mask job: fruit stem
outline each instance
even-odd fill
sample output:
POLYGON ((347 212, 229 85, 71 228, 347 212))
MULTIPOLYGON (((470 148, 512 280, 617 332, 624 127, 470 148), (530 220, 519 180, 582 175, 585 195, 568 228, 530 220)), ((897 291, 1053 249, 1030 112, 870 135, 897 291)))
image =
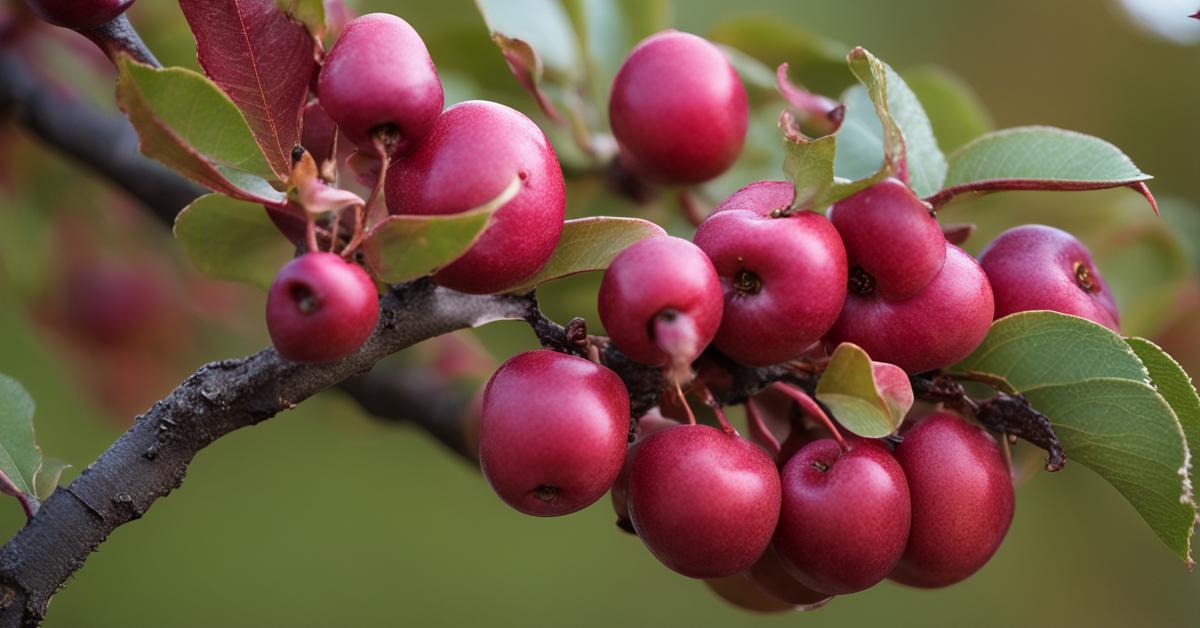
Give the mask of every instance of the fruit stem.
POLYGON ((766 445, 773 458, 778 458, 782 450, 780 443, 766 425, 763 419, 759 408, 751 397, 744 404, 747 414, 749 431, 752 436, 760 442, 766 445))
POLYGON ((319 246, 317 241, 315 216, 310 212, 305 212, 306 216, 306 237, 308 252, 315 252, 319 251, 319 246))
POLYGON ((700 385, 699 390, 701 392, 704 403, 712 409, 722 428, 727 434, 734 435, 738 435, 736 430, 729 420, 722 406, 711 392, 706 386, 700 385))
POLYGON ((683 392, 679 382, 675 380, 675 388, 678 398, 686 413, 688 418, 688 425, 696 425, 696 418, 683 392))
POLYGON ((703 223, 709 213, 700 203, 696 197, 692 188, 682 188, 678 193, 678 201, 685 216, 692 225, 698 227, 703 223))
POLYGON ((825 424, 844 453, 849 452, 849 447, 836 425, 828 416, 815 400, 804 391, 790 384, 782 382, 774 382, 771 387, 794 399, 803 411, 817 418, 825 424))
POLYGON ((373 145, 380 160, 380 171, 370 195, 362 207, 355 207, 355 224, 353 236, 341 254, 345 259, 353 254, 364 239, 366 234, 365 223, 369 221, 373 208, 382 194, 390 161, 390 152, 383 132, 378 132, 373 135, 373 145))
POLYGON ((339 208, 333 215, 333 220, 331 221, 332 231, 328 246, 328 252, 332 254, 336 252, 337 248, 338 235, 341 230, 341 219, 344 208, 339 208))

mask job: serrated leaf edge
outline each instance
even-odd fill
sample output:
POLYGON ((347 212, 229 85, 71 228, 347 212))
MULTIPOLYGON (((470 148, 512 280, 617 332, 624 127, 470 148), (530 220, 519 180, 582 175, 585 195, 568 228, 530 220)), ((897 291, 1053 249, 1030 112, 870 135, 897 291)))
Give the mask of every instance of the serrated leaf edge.
MULTIPOLYGON (((1196 562, 1192 559, 1192 541, 1195 530, 1200 520, 1200 509, 1195 498, 1194 489, 1191 480, 1191 472, 1193 463, 1191 449, 1188 443, 1187 435, 1173 408, 1168 401, 1166 406, 1170 407, 1183 442, 1185 454, 1184 464, 1178 471, 1182 478, 1184 492, 1180 499, 1181 503, 1191 506, 1194 514, 1193 523, 1187 535, 1187 556, 1185 560, 1190 571, 1196 562)), ((1148 339, 1140 337, 1125 337, 1126 343, 1131 339, 1136 339, 1149 345, 1174 361, 1173 357, 1155 343, 1148 339)), ((1148 375, 1148 369, 1131 346, 1130 349, 1142 364, 1147 373, 1148 383, 1158 394, 1158 389, 1148 375)), ((1187 380, 1188 384, 1195 388, 1192 377, 1185 369, 1180 368, 1187 380)))

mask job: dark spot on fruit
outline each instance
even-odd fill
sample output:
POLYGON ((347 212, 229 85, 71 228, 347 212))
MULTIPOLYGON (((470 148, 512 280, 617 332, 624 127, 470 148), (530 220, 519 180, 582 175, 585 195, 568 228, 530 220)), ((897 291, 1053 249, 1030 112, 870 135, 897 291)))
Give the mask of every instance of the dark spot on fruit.
POLYGON ((539 500, 543 502, 552 502, 556 501, 561 493, 561 489, 557 486, 545 485, 540 485, 535 489, 534 493, 539 500))
POLYGON ((1092 275, 1092 271, 1087 264, 1077 261, 1074 265, 1074 275, 1076 283, 1084 292, 1093 293, 1100 291, 1094 280, 1092 275))
POLYGON ((814 461, 809 465, 818 471, 823 473, 829 470, 829 466, 819 461, 814 461))
POLYGON ((518 171, 517 176, 521 181, 525 181, 528 179, 529 175, 526 170, 523 169, 518 171))
POLYGON ((875 278, 860 267, 852 267, 849 272, 848 287, 851 292, 864 296, 868 296, 874 293, 876 285, 875 278))
POLYGON ((398 126, 392 123, 387 123, 372 128, 371 133, 372 137, 379 140, 383 145, 385 152, 391 153, 393 149, 401 143, 403 139, 401 132, 398 126))
POLYGON ((305 314, 310 314, 316 311, 319 305, 319 301, 316 294, 312 291, 308 285, 300 283, 295 283, 290 288, 290 295, 293 301, 301 312, 305 314))
POLYGON ((744 269, 739 271, 734 280, 734 287, 738 294, 751 295, 759 293, 762 287, 762 282, 760 277, 756 273, 744 269))

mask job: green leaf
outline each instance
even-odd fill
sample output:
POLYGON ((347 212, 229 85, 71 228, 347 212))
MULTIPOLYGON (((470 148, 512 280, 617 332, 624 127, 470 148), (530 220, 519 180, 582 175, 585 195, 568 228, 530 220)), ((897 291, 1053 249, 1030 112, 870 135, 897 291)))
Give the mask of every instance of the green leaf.
POLYGON ((941 156, 919 103, 895 73, 862 47, 853 49, 847 58, 851 71, 862 83, 862 92, 857 96, 849 94, 847 117, 851 115, 851 104, 861 113, 870 102, 879 129, 872 132, 861 119, 842 126, 847 131, 809 141, 783 122, 787 155, 784 164, 784 175, 797 186, 792 208, 818 209, 851 195, 886 178, 904 161, 906 152, 905 135, 892 112, 893 105, 914 130, 912 158, 908 166, 913 187, 929 186, 933 180, 941 181, 938 160, 941 156), (855 163, 854 172, 838 172, 838 160, 847 171, 847 162, 855 163))
POLYGON ((548 261, 538 273, 508 291, 512 293, 526 293, 549 281, 584 272, 604 270, 619 253, 632 244, 645 238, 665 236, 666 232, 656 224, 642 219, 613 217, 591 217, 566 221, 558 245, 548 261))
MULTIPOLYGON (((852 343, 841 343, 834 352, 828 365, 817 385, 815 393, 816 399, 826 405, 841 425, 857 435, 869 438, 880 438, 894 433, 903 420, 908 407, 898 407, 893 408, 884 397, 876 380, 872 361, 864 350, 852 343)), ((912 404, 911 388, 908 397, 908 406, 912 404)))
POLYGON ((509 39, 518 39, 525 42, 533 49, 544 64, 547 72, 558 81, 573 82, 581 76, 582 65, 575 33, 568 15, 561 4, 554 0, 476 0, 476 5, 492 35, 499 34, 509 39))
POLYGON ((158 69, 136 63, 127 57, 121 57, 118 62, 117 101, 140 135, 142 152, 178 172, 215 191, 248 201, 275 204, 282 202, 285 196, 270 185, 275 176, 258 146, 245 119, 231 100, 212 82, 198 73, 182 68, 158 69))
POLYGON ((305 25, 309 32, 318 38, 323 36, 326 28, 324 4, 323 0, 276 0, 277 6, 305 25))
POLYGON ((1018 392, 1034 386, 1071 383, 1094 378, 1120 378, 1146 383, 1149 378, 1143 365, 1121 336, 1102 326, 1082 318, 1048 311, 1032 311, 1013 314, 994 322, 984 340, 973 353, 953 368, 962 371, 983 373, 1001 376, 1018 392))
POLYGON ((34 403, 27 391, 15 380, 0 373, 0 476, 0 485, 6 478, 11 487, 0 487, 0 491, 13 496, 11 488, 28 495, 33 495, 34 477, 41 462, 42 455, 35 441, 33 425, 34 403))
MULTIPOLYGON (((1069 460, 1080 462, 1096 471, 1123 494, 1164 542, 1190 564, 1190 538, 1196 514, 1189 476, 1190 451, 1180 417, 1151 384, 1150 374, 1133 347, 1113 331, 1081 318, 1045 311, 1017 313, 995 322, 979 349, 954 368, 1002 379, 1049 418, 1069 460)), ((1167 368, 1160 360, 1153 361, 1156 372, 1167 368)))
POLYGON ((1032 388, 1022 392, 1034 407, 1049 417, 1070 461, 1081 463, 1097 472, 1129 501, 1162 541, 1185 561, 1191 563, 1190 542, 1196 514, 1187 474, 1189 452, 1179 422, 1168 403, 1148 384, 1125 379, 1101 378, 1032 388))
POLYGON ((960 194, 1011 189, 1087 190, 1126 186, 1153 178, 1140 171, 1130 158, 1113 145, 1101 139, 1075 132, 1046 126, 1028 126, 995 131, 984 135, 961 147, 949 156, 949 166, 942 191, 931 201, 937 206, 960 194))
POLYGON ((838 141, 841 149, 837 153, 834 165, 835 174, 841 178, 852 180, 868 177, 879 171, 883 163, 884 153, 882 127, 867 91, 862 85, 857 85, 845 91, 841 97, 841 101, 846 108, 842 124, 837 133, 838 141))
POLYGON ((278 231, 262 206, 210 193, 198 199, 181 212, 175 221, 174 234, 187 258, 204 275, 217 279, 236 281, 268 289, 280 267, 293 257, 294 248, 278 231))
POLYGON ((34 477, 34 482, 35 496, 39 499, 44 500, 50 496, 58 486, 62 473, 68 468, 72 467, 72 465, 60 460, 51 458, 47 458, 43 460, 34 477))
POLYGON ((834 175, 834 162, 837 150, 837 135, 828 135, 812 140, 799 136, 785 139, 785 156, 783 164, 783 171, 788 180, 794 184, 795 192, 793 207, 817 209, 825 206, 837 199, 839 190, 834 175))
POLYGON ((823 94, 838 94, 853 81, 845 72, 845 59, 850 47, 782 20, 774 15, 740 16, 717 23, 710 32, 710 39, 738 50, 756 59, 769 68, 774 68, 787 61, 792 76, 801 77, 804 88, 823 94))
POLYGON ((852 53, 851 68, 864 85, 849 90, 842 98, 848 109, 843 124, 849 133, 840 140, 837 174, 844 177, 859 178, 889 162, 896 165, 903 159, 907 165, 910 187, 920 196, 927 196, 940 190, 947 168, 946 159, 939 147, 929 119, 920 101, 904 80, 890 67, 860 48, 852 53), (872 169, 864 172, 864 165, 872 169))
MULTIPOLYGON (((1200 455, 1200 400, 1191 378, 1175 360, 1158 346, 1143 338, 1132 337, 1126 339, 1129 345, 1148 370, 1153 386, 1172 408, 1184 432, 1189 451, 1193 455, 1200 455)), ((1196 461, 1193 460, 1189 478, 1193 488, 1197 485, 1200 474, 1196 461)))
POLYGON ((910 89, 915 93, 927 114, 940 148, 944 151, 949 152, 994 129, 994 124, 990 115, 977 95, 962 78, 940 67, 928 66, 904 72, 903 76, 910 89))
POLYGON ((400 283, 428 275, 464 255, 488 227, 495 212, 520 192, 521 179, 515 176, 511 183, 496 197, 479 207, 461 213, 448 215, 392 215, 372 229, 361 246, 369 265, 379 278, 388 283, 400 283))

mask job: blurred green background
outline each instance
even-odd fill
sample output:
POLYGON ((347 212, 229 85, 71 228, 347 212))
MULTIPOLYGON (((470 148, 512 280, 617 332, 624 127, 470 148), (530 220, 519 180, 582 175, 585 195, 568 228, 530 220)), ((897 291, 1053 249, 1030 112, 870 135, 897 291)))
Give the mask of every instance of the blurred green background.
MULTIPOLYGON (((886 583, 808 614, 756 616, 726 606, 699 583, 674 575, 655 561, 635 538, 615 529, 607 498, 574 517, 546 520, 522 516, 496 500, 475 469, 417 430, 364 417, 353 403, 332 391, 258 427, 233 434, 199 454, 184 485, 140 520, 119 529, 54 600, 46 626, 359 626, 392 625, 599 626, 866 625, 1194 626, 1200 623, 1200 582, 1166 549, 1115 490, 1077 464, 1056 475, 1039 474, 1019 488, 1014 526, 996 557, 975 578, 943 591, 918 591, 886 583)), ((972 252, 1005 227, 1036 220, 1071 228, 1092 246, 1121 300, 1127 332, 1153 335, 1194 373, 1200 371, 1200 290, 1196 286, 1196 178, 1200 173, 1200 46, 1174 44, 1140 29, 1115 4, 1093 0, 1019 0, 1001 3, 912 0, 908 2, 676 1, 672 24, 705 35, 731 16, 749 11, 867 48, 901 71, 936 63, 963 77, 987 104, 997 127, 1045 123, 1096 135, 1117 144, 1147 173, 1165 208, 1159 220, 1129 191, 1064 194, 1011 194, 958 203, 943 213, 943 221, 979 223, 972 252)), ((42 149, 10 126, 0 126, 0 370, 24 382, 39 404, 35 422, 44 452, 74 464, 68 479, 106 448, 134 416, 206 360, 246 354, 268 342, 261 323, 262 296, 248 289, 210 284, 185 269, 164 229, 81 169, 42 149), (168 276, 172 339, 153 338, 134 350, 97 349, 65 334, 59 313, 70 265, 94 259, 162 268, 168 276)), ((448 86, 448 98, 478 93, 530 111, 533 101, 516 87, 471 2, 350 2, 357 11, 384 10, 404 16, 423 34, 448 86)), ((111 70, 68 32, 55 31, 33 52, 65 88, 112 110, 111 70)), ((141 1, 131 16, 164 64, 196 67, 192 42, 176 3, 141 1)), ((546 307, 555 318, 584 315, 594 324, 595 276, 559 282, 545 291, 546 307)), ((475 333, 498 359, 535 344, 524 325, 503 322, 475 333)), ((571 213, 635 213, 586 183, 571 187, 571 213)), ((0 502, 0 535, 12 534, 23 519, 16 502, 0 502)), ((669 202, 640 211, 682 229, 669 202)))

